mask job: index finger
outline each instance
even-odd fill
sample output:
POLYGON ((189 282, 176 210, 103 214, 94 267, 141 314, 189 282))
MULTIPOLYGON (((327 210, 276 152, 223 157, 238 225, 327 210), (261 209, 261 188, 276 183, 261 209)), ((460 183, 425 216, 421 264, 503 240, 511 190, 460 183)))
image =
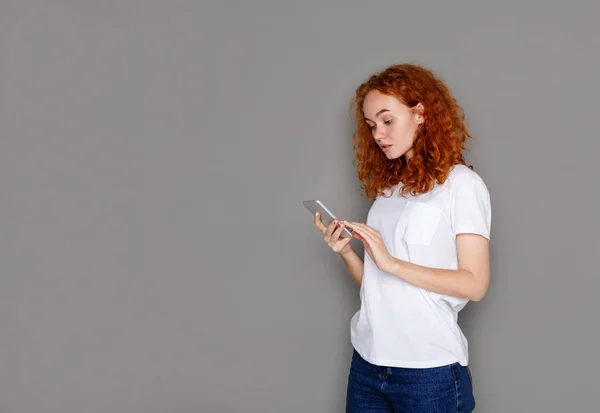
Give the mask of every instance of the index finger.
POLYGON ((354 222, 350 221, 345 224, 351 228, 362 230, 366 232, 366 233, 375 234, 378 232, 373 228, 366 224, 358 222, 354 222))
POLYGON ((325 226, 320 219, 320 213, 318 212, 316 212, 314 216, 314 221, 317 228, 323 232, 327 231, 325 226))

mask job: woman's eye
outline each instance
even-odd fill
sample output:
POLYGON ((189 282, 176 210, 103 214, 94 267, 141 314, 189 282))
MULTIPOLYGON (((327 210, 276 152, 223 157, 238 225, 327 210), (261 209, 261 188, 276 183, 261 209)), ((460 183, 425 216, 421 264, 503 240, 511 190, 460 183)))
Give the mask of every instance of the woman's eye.
POLYGON ((375 125, 369 125, 369 127, 371 130, 375 129, 375 125))
POLYGON ((392 119, 390 119, 386 121, 385 120, 384 124, 389 125, 392 123, 392 119))

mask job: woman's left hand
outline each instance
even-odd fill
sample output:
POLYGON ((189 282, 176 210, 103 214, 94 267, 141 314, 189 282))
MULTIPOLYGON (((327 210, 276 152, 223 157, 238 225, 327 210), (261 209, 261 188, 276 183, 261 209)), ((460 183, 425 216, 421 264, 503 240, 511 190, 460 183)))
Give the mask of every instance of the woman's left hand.
POLYGON ((351 230, 354 236, 362 242, 367 252, 376 265, 380 270, 388 272, 393 264, 394 260, 393 256, 389 252, 386 247, 379 231, 363 223, 343 221, 346 226, 351 230))

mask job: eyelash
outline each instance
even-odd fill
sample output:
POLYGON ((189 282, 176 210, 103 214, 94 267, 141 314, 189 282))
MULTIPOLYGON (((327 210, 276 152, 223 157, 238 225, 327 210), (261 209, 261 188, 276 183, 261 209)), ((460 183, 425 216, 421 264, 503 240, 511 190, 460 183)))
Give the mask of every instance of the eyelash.
MULTIPOLYGON (((392 123, 392 119, 390 119, 386 121, 385 120, 384 124, 389 125, 392 123)), ((374 129, 376 125, 371 125, 370 128, 372 130, 374 129)))

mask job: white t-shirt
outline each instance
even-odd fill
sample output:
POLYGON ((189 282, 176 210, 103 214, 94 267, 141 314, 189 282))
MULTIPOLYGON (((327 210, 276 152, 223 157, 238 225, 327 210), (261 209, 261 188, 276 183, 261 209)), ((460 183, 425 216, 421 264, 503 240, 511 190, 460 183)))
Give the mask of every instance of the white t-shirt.
MULTIPOLYGON (((363 277, 360 290, 361 307, 351 320, 351 342, 356 351, 366 360, 375 365, 418 368, 434 367, 458 362, 462 365, 468 365, 468 343, 457 323, 458 312, 468 303, 467 299, 438 294, 410 284, 397 276, 379 270, 369 256, 365 252, 363 277)), ((391 197, 379 196, 371 206, 366 223, 379 231, 390 254, 397 258, 424 266, 446 269, 457 269, 456 235, 460 233, 472 233, 479 234, 489 239, 491 222, 490 196, 486 186, 478 174, 464 165, 456 165, 451 171, 445 183, 436 185, 429 193, 404 197, 398 194, 399 185, 395 186, 391 197)))

